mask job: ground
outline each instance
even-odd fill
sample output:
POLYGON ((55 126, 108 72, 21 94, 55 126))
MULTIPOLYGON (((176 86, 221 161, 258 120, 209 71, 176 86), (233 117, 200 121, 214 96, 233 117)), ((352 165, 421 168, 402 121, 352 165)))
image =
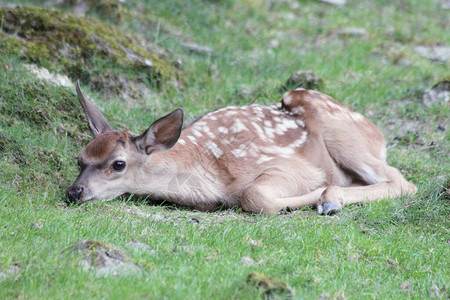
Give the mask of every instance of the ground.
POLYGON ((448 79, 450 38, 447 1, 349 1, 340 6, 313 0, 268 1, 264 0, 225 1, 201 0, 179 1, 101 1, 94 7, 91 1, 65 2, 58 6, 55 1, 35 1, 39 8, 11 8, 30 1, 0 1, 0 235, 0 298, 131 298, 282 298, 317 299, 406 298, 449 298, 450 292, 449 118, 448 99, 444 95, 429 102, 430 88, 444 86, 448 79), (209 111, 228 105, 277 102, 287 88, 303 84, 306 77, 315 79, 307 85, 328 94, 366 116, 381 128, 388 143, 388 161, 420 188, 417 195, 344 208, 343 212, 331 217, 318 216, 313 208, 267 216, 245 214, 239 208, 211 213, 204 213, 165 204, 154 205, 147 200, 124 197, 113 201, 66 206, 64 190, 77 176, 76 155, 91 138, 73 89, 40 79, 32 70, 43 67, 72 81, 84 73, 83 89, 116 128, 141 133, 155 120, 178 107, 183 107, 187 123, 209 111), (161 59, 170 72, 148 73, 146 67, 132 67, 125 55, 114 58, 104 51, 90 57, 86 51, 82 59, 67 60, 63 58, 80 58, 58 46, 55 51, 36 47, 46 44, 36 33, 25 33, 26 26, 13 27, 5 15, 12 11, 35 11, 50 16, 49 23, 70 19, 69 24, 90 25, 136 43, 133 52, 143 51, 161 59), (309 75, 292 82, 298 70, 309 75), (25 52, 24 44, 35 50, 25 52))

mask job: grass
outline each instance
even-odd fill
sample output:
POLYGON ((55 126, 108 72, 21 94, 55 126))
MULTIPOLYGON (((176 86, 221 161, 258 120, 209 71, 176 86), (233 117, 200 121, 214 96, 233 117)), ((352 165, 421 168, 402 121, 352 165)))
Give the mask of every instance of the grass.
POLYGON ((256 272, 289 285, 295 299, 338 298, 450 298, 450 234, 448 105, 444 104, 426 108, 421 101, 421 92, 449 74, 449 63, 432 62, 416 54, 413 49, 419 45, 450 45, 447 15, 437 1, 350 1, 343 7, 335 7, 315 1, 290 1, 234 0, 148 1, 129 0, 122 5, 135 16, 113 25, 128 34, 138 35, 163 48, 180 61, 185 84, 183 90, 168 86, 152 92, 144 98, 125 101, 86 91, 115 126, 139 133, 146 129, 152 121, 180 106, 184 108, 188 121, 213 109, 228 105, 244 105, 251 102, 272 103, 281 97, 279 89, 297 69, 312 70, 325 80, 324 92, 366 115, 380 127, 392 147, 388 151, 388 161, 419 187, 419 193, 414 196, 346 207, 342 213, 332 217, 320 217, 311 209, 270 216, 248 215, 239 209, 208 213, 197 212, 178 207, 151 205, 146 201, 124 198, 112 201, 64 207, 64 189, 77 177, 76 156, 90 138, 73 89, 52 85, 37 78, 22 66, 23 60, 11 54, 0 53, 0 259, 0 298, 166 298, 171 299, 289 297, 286 293, 276 294, 246 279, 249 274, 256 272), (123 251, 143 271, 137 276, 99 276, 95 270, 86 270, 80 265, 80 257, 66 249, 84 239, 106 242, 123 251), (212 47, 214 54, 190 53, 180 42, 191 42, 212 47), (337 36, 337 30, 347 27, 363 27, 367 32, 363 37, 337 36), (145 243, 154 251, 129 248, 130 240, 145 243), (401 57, 409 58, 410 64, 398 63, 401 57))

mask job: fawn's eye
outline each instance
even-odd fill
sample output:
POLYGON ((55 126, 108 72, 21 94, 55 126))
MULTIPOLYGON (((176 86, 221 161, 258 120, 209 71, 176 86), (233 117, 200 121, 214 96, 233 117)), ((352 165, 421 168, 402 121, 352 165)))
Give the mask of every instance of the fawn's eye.
POLYGON ((112 166, 113 166, 113 169, 117 171, 121 171, 125 168, 126 164, 124 161, 115 161, 112 166))

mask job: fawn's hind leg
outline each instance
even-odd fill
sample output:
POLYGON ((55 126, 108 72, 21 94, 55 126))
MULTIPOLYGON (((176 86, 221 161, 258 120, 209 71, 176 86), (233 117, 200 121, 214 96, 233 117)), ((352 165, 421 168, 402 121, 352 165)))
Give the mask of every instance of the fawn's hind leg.
POLYGON ((244 190, 241 197, 241 205, 244 211, 254 213, 273 214, 280 210, 288 208, 297 209, 302 207, 316 205, 325 189, 324 187, 317 187, 310 191, 299 193, 298 181, 279 173, 265 172, 259 176, 248 186, 244 190))
POLYGON ((416 186, 405 179, 396 168, 390 166, 382 160, 378 160, 376 164, 372 165, 364 164, 358 170, 354 170, 364 182, 368 183, 369 185, 354 187, 347 187, 329 186, 322 194, 318 206, 318 212, 322 214, 329 214, 337 212, 341 210, 342 206, 365 201, 377 201, 385 198, 398 197, 410 194, 414 194, 417 190, 416 186))

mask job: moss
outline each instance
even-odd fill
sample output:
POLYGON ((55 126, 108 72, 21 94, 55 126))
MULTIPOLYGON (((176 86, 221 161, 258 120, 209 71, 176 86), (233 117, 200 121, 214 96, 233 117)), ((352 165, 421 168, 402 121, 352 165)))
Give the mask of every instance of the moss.
POLYGON ((150 45, 140 46, 146 43, 136 37, 127 35, 113 27, 92 18, 77 16, 62 11, 33 7, 24 6, 4 8, 0 9, 0 19, 3 23, 0 33, 0 50, 9 53, 20 54, 22 57, 53 70, 61 69, 74 80, 79 78, 85 83, 102 77, 106 74, 113 74, 118 78, 129 80, 139 80, 157 86, 178 78, 178 72, 175 67, 162 56, 152 51, 150 45))
POLYGON ((67 88, 58 89, 55 93, 54 87, 28 81, 22 82, 12 81, 9 85, 5 86, 0 97, 0 99, 3 104, 0 108, 0 115, 9 116, 12 121, 25 123, 29 126, 41 129, 48 130, 52 128, 55 122, 66 124, 70 124, 75 122, 77 126, 83 127, 84 120, 80 112, 79 106, 76 101, 73 91, 67 88))
POLYGON ((435 83, 432 88, 434 89, 437 88, 441 88, 443 90, 450 91, 450 75, 449 75, 442 78, 435 83))
POLYGON ((273 278, 261 273, 255 272, 251 272, 247 277, 246 283, 256 287, 263 291, 267 299, 268 298, 275 298, 274 296, 278 294, 283 294, 288 297, 292 297, 292 289, 284 282, 280 280, 273 278))
POLYGON ((19 165, 26 165, 29 163, 25 154, 22 150, 22 148, 17 140, 0 129, 0 152, 4 158, 8 156, 12 158, 13 162, 19 165))
POLYGON ((89 140, 87 125, 73 89, 43 83, 32 76, 27 76, 28 70, 23 67, 18 59, 5 59, 7 55, 0 53, 0 62, 9 64, 9 71, 0 73, 0 158, 0 166, 3 170, 0 180, 3 185, 20 193, 42 193, 41 188, 52 187, 52 191, 62 197, 64 193, 64 189, 70 184, 71 172, 75 173, 73 157, 77 155, 75 149, 65 148, 64 143, 83 145, 89 140))

